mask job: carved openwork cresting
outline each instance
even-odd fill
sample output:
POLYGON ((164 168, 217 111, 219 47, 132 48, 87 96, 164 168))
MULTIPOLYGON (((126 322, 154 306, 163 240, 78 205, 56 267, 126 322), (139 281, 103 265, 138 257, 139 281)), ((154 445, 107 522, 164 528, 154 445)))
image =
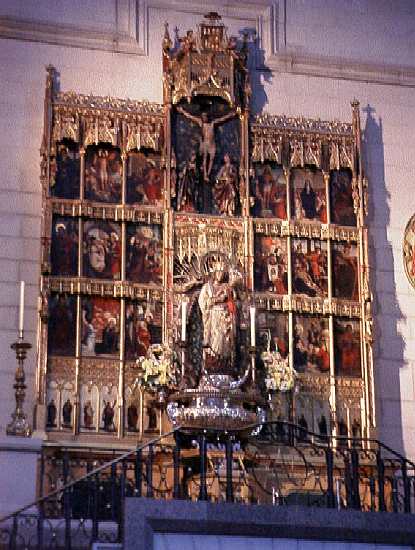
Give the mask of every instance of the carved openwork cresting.
POLYGON ((367 186, 362 167, 359 102, 352 101, 351 122, 325 121, 283 115, 250 114, 251 87, 247 63, 249 37, 230 37, 218 14, 210 12, 196 29, 173 41, 166 23, 162 47, 163 104, 57 91, 55 68, 47 68, 41 171, 43 199, 36 422, 37 429, 46 429, 50 439, 101 437, 101 441, 143 438, 167 429, 170 422, 165 409, 170 398, 170 418, 188 422, 203 409, 203 423, 218 426, 218 415, 226 416, 222 428, 230 427, 233 416, 246 416, 246 424, 258 420, 258 405, 271 421, 291 421, 313 431, 353 436, 373 436, 375 428, 370 271, 367 246, 367 186), (287 373, 281 387, 281 372, 287 373))

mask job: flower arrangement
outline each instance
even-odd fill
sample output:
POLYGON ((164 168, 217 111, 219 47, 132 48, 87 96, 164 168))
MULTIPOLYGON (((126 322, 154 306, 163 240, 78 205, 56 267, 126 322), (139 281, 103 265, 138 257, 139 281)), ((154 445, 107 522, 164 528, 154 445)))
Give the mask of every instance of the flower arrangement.
POLYGON ((264 351, 261 355, 261 359, 263 360, 265 367, 265 385, 269 391, 280 391, 282 392, 291 390, 294 386, 295 382, 295 374, 293 370, 289 365, 288 357, 284 359, 278 351, 270 352, 272 351, 264 351))
POLYGON ((178 372, 176 363, 173 352, 168 346, 160 344, 154 344, 148 348, 146 356, 139 357, 136 362, 140 370, 140 374, 137 378, 137 383, 142 386, 156 391, 162 388, 172 388, 177 385, 178 372))

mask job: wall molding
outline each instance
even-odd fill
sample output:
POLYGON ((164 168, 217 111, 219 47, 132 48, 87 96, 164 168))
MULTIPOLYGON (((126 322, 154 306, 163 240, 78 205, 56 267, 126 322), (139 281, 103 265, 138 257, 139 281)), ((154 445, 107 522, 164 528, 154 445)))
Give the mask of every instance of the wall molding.
POLYGON ((408 87, 412 88, 415 87, 415 67, 386 64, 365 63, 348 59, 343 59, 333 58, 326 56, 302 56, 295 54, 280 52, 266 58, 265 63, 266 67, 273 71, 281 73, 328 78, 361 82, 373 84, 377 84, 408 87))
POLYGON ((52 20, 46 23, 31 19, 20 18, 4 16, 0 16, 0 38, 13 39, 92 50, 99 50, 125 54, 142 55, 147 55, 146 41, 147 29, 146 11, 142 9, 142 2, 135 0, 114 0, 116 17, 114 22, 115 32, 101 31, 83 26, 57 23, 52 20))
MULTIPOLYGON (((251 22, 256 31, 259 54, 252 64, 258 70, 268 69, 277 73, 329 78, 395 86, 415 87, 415 65, 411 66, 365 62, 347 58, 334 58, 327 56, 312 56, 290 52, 288 47, 285 24, 286 18, 286 2, 282 0, 233 0, 223 4, 218 1, 208 6, 199 0, 188 3, 182 0, 114 0, 116 17, 114 24, 115 32, 102 32, 83 26, 56 23, 51 20, 47 23, 28 19, 0 16, 0 38, 6 38, 94 50, 139 56, 148 56, 151 19, 151 10, 171 10, 194 15, 196 24, 208 9, 218 11, 224 18, 251 22)), ((163 30, 160 28, 160 43, 163 30)))

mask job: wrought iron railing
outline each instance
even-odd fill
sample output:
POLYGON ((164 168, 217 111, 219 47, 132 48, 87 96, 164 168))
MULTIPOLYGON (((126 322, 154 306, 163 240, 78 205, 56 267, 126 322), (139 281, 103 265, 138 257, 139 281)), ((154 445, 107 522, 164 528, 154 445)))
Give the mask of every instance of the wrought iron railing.
POLYGON ((415 511, 415 464, 376 440, 329 436, 310 432, 299 426, 283 422, 273 422, 253 427, 248 433, 200 432, 177 429, 127 452, 59 447, 44 447, 40 463, 40 492, 46 494, 33 503, 0 520, 0 548, 9 549, 27 548, 36 549, 58 548, 73 549, 89 548, 92 542, 123 542, 123 505, 125 497, 141 497, 165 499, 187 499, 218 502, 260 503, 281 506, 292 504, 354 510, 411 513, 415 511))

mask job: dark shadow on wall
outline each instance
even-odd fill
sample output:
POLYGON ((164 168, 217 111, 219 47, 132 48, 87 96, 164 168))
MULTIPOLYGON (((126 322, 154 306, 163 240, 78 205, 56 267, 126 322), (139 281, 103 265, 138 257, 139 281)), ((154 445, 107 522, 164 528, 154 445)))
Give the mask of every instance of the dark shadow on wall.
MULTIPOLYGON (((252 28, 244 28, 239 31, 241 37, 246 36, 248 40, 248 69, 252 91, 251 106, 250 104, 252 115, 260 114, 264 109, 268 101, 267 95, 264 87, 264 83, 272 83, 272 73, 265 63, 265 52, 260 46, 260 41, 257 35, 256 29, 252 28)), ((242 46, 242 39, 238 44, 242 46)))
POLYGON ((363 160, 369 182, 369 212, 367 221, 369 228, 369 257, 371 268, 371 285, 373 293, 374 343, 374 373, 378 438, 398 452, 404 452, 402 425, 402 414, 400 396, 400 378, 399 374, 404 362, 405 341, 398 330, 398 323, 403 317, 396 294, 395 263, 392 247, 392 243, 388 240, 387 229, 390 223, 390 195, 385 182, 384 151, 382 118, 375 116, 376 110, 368 104, 363 110, 367 117, 363 133, 363 160))

